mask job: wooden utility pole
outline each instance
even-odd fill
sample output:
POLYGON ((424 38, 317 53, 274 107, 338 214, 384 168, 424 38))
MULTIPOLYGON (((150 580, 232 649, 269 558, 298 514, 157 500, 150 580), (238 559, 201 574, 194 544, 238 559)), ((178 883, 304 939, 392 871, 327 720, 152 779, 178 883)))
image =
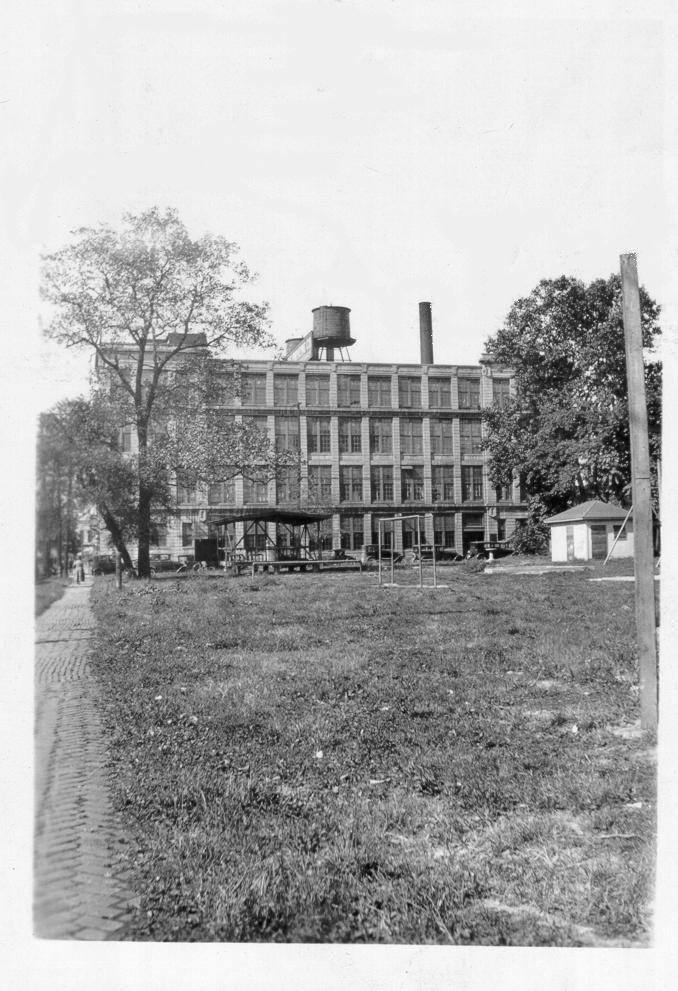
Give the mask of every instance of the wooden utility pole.
POLYGON ((657 661, 651 496, 648 434, 639 289, 635 254, 620 255, 623 303, 623 316, 627 372, 632 479, 634 542, 635 609, 640 672, 641 730, 656 730, 658 715, 657 679, 657 661))

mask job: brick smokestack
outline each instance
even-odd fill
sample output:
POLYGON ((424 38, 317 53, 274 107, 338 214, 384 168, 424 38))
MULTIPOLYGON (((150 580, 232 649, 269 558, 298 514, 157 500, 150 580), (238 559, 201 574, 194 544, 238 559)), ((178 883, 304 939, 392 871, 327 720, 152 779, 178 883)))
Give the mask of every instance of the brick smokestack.
POLYGON ((434 364, 433 354, 432 323, 431 302, 419 302, 419 309, 420 335, 420 344, 421 364, 434 364))

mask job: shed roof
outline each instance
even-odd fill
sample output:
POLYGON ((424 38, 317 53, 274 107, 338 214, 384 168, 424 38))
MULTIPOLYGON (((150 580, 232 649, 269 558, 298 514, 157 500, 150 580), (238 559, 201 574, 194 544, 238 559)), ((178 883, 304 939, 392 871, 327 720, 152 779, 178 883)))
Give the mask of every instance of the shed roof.
POLYGON ((310 523, 323 521, 331 517, 332 512, 316 512, 296 509, 288 510, 264 507, 249 509, 241 508, 214 518, 210 522, 219 525, 224 525, 234 522, 250 522, 255 521, 287 524, 293 526, 299 526, 310 523))
POLYGON ((573 506, 566 510, 553 516, 546 521, 549 525, 563 523, 603 520, 608 521, 624 520, 628 511, 617 505, 596 500, 590 500, 583 503, 573 506))

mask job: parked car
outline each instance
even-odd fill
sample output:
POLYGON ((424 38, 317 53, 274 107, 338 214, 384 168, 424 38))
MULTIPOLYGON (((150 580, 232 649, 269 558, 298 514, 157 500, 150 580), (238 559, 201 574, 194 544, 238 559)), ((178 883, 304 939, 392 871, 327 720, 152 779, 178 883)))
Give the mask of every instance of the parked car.
POLYGON ((115 557, 107 556, 100 556, 92 558, 92 575, 102 575, 115 573, 116 567, 115 557))
POLYGON ((477 541, 470 544, 466 554, 466 558, 488 559, 491 553, 494 559, 496 559, 514 554, 514 550, 508 541, 477 541))
MULTIPOLYGON (((187 562, 167 556, 152 556, 150 560, 150 572, 152 576, 162 572, 184 573, 187 569, 187 562)), ((136 575, 138 568, 138 560, 133 561, 133 574, 136 575)))
POLYGON ((515 552, 509 541, 503 540, 505 541, 486 542, 484 546, 485 553, 489 558, 490 552, 494 559, 513 555, 515 552))
POLYGON ((152 557, 150 563, 151 575, 166 572, 181 573, 187 571, 187 565, 186 561, 170 558, 172 557, 152 557))
MULTIPOLYGON (((381 546, 381 557, 382 561, 389 561, 389 563, 392 559, 395 564, 400 563, 403 559, 402 553, 387 547, 381 546)), ((379 559, 379 548, 378 544, 374 544, 370 545, 366 545, 365 551, 368 559, 377 560, 379 559)))
MULTIPOLYGON (((459 562, 464 558, 453 548, 435 545, 435 557, 437 563, 459 562)), ((433 546, 425 544, 419 548, 415 547, 413 550, 413 558, 414 562, 418 562, 420 558, 424 561, 432 561, 433 557, 433 546)))

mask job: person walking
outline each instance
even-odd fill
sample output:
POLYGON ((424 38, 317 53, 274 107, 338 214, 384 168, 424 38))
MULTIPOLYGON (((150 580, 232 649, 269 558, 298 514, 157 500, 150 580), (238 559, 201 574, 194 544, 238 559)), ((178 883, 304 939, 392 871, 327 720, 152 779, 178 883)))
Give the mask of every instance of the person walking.
POLYGON ((76 558, 74 566, 76 584, 79 584, 84 581, 84 567, 81 556, 79 554, 76 558))

